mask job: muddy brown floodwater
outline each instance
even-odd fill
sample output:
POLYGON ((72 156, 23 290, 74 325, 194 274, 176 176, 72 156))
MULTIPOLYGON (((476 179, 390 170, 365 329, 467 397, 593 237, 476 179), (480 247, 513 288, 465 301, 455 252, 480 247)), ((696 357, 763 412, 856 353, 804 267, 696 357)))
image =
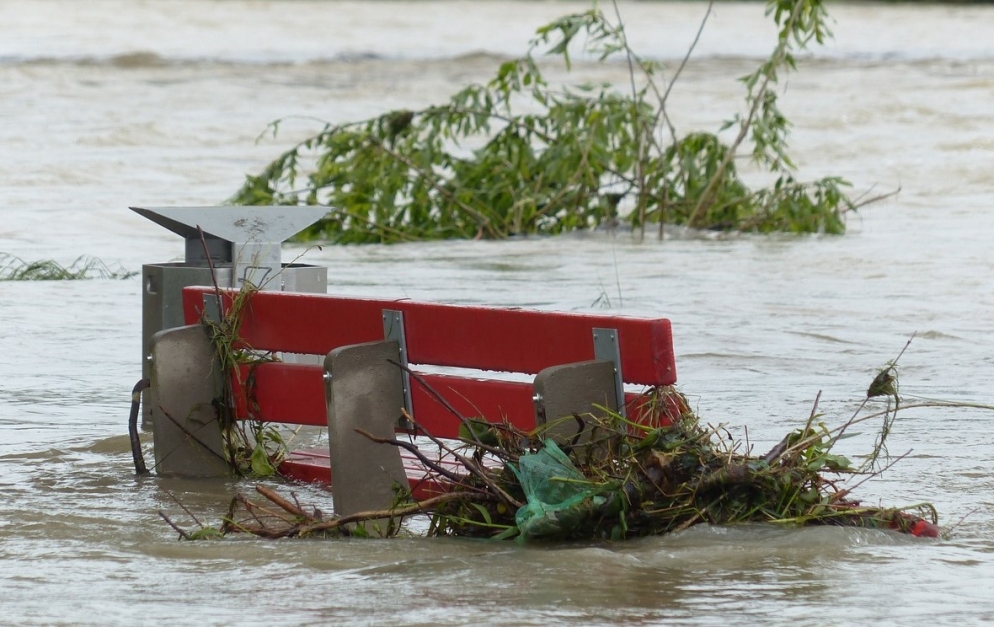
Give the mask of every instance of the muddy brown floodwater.
MULTIPOLYGON (((173 495, 206 521, 216 521, 240 483, 133 477, 126 427, 131 387, 140 376, 140 280, 0 284, 0 624, 533 625, 846 625, 889 624, 967 625, 994 622, 994 414, 978 410, 909 411, 896 423, 889 450, 908 457, 858 491, 869 504, 935 503, 951 535, 937 542, 863 529, 695 528, 672 536, 632 542, 539 547, 460 540, 179 542, 156 513, 161 509, 185 521, 173 495)), ((305 253, 304 262, 328 264, 331 292, 551 309, 665 315, 673 321, 680 384, 705 419, 767 448, 804 420, 819 389, 826 423, 839 423, 855 407, 876 371, 918 333, 900 365, 904 395, 994 404, 994 78, 994 7, 832 4, 836 40, 807 58, 788 82, 781 106, 796 125, 790 142, 803 179, 838 173, 854 182, 856 192, 902 189, 899 195, 851 217, 845 237, 703 236, 671 230, 664 241, 637 242, 628 234, 595 233, 547 239, 326 248, 305 253)), ((319 127, 308 116, 337 122, 441 100, 468 80, 483 80, 544 21, 585 4, 573 2, 320 2, 265 0, 92 1, 22 0, 0 3, 0 250, 30 260, 91 255, 131 270, 182 256, 181 241, 126 209, 129 205, 205 205, 222 201, 279 150, 319 127), (278 138, 254 142, 270 120, 289 115, 278 138)), ((694 59, 673 94, 672 110, 679 130, 714 129, 742 103, 737 81, 774 43, 760 3, 720 3, 694 59)), ((674 66, 705 11, 702 3, 621 3, 638 49, 674 66)), ((598 68, 580 60, 580 77, 626 81, 624 65, 598 68)), ((841 451, 853 455, 870 450, 874 424, 841 451)), ((328 501, 320 489, 299 488, 301 499, 328 501)))

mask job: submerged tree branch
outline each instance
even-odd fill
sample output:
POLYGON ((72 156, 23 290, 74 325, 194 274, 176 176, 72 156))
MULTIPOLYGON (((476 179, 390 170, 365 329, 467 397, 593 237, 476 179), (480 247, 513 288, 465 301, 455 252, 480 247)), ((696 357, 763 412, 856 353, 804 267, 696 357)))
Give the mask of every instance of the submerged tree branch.
POLYGON ((238 203, 317 203, 336 208, 334 214, 304 233, 344 243, 385 242, 454 237, 505 237, 511 234, 553 234, 600 225, 614 225, 622 217, 641 235, 652 220, 708 229, 843 233, 842 214, 862 206, 845 195, 846 180, 830 177, 811 183, 798 183, 787 172, 792 166, 785 147, 789 122, 777 108, 773 90, 779 71, 793 66, 792 48, 825 38, 823 0, 768 0, 767 6, 781 30, 771 57, 748 79, 747 112, 738 122, 738 132, 728 146, 710 132, 679 137, 666 107, 713 10, 710 2, 693 40, 665 89, 656 83, 655 64, 640 57, 630 46, 618 4, 611 19, 597 9, 563 17, 540 28, 523 57, 502 63, 490 83, 471 85, 453 95, 449 102, 415 111, 401 109, 359 122, 325 126, 324 131, 283 153, 257 176, 250 176, 231 201, 238 203), (550 86, 536 57, 543 53, 572 68, 570 49, 582 44, 602 61, 624 54, 627 88, 619 92, 609 86, 550 86), (781 176, 773 186, 752 191, 735 174, 735 155, 750 134, 756 144, 752 156, 781 176))

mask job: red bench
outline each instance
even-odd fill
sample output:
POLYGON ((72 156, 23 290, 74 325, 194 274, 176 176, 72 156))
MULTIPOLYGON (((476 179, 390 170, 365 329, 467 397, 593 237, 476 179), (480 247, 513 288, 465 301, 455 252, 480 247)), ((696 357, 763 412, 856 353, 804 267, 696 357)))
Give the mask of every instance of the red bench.
MULTIPOLYGON (((393 447, 376 445, 354 432, 358 426, 380 437, 393 437, 395 430, 410 430, 401 418, 400 408, 405 406, 421 428, 440 438, 457 438, 460 423, 451 411, 493 422, 505 421, 528 432, 543 420, 590 411, 594 404, 622 410, 634 420, 647 420, 637 403, 638 393, 624 393, 622 382, 643 386, 666 386, 677 382, 670 324, 665 318, 650 319, 513 309, 444 305, 402 300, 381 300, 279 292, 254 293, 242 310, 238 343, 253 350, 324 356, 325 366, 275 362, 258 364, 234 377, 234 410, 237 418, 330 427, 330 451, 294 451, 279 469, 285 476, 306 481, 331 481, 332 469, 335 477, 335 510, 340 514, 381 505, 384 495, 369 487, 371 473, 391 478, 380 485, 388 486, 405 474, 418 497, 440 488, 424 481, 424 469, 411 461, 393 463, 390 456, 398 456, 393 447), (442 374, 422 371, 427 366, 466 370, 442 374), (360 483, 355 497, 345 495, 342 485, 360 483), (495 377, 491 371, 518 373, 517 380, 495 377), (452 407, 447 409, 423 384, 442 395, 452 407), (408 364, 417 377, 412 382, 405 368, 408 364)), ((195 287, 183 289, 184 320, 196 325, 206 310, 216 309, 216 295, 212 288, 195 287)), ((229 308, 233 292, 223 293, 223 309, 229 308)))

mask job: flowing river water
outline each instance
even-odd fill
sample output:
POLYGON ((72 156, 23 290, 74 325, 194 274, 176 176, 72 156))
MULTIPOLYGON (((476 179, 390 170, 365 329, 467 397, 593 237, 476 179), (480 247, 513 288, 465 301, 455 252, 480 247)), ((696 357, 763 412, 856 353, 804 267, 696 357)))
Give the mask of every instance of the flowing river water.
MULTIPOLYGON (((670 537, 542 548, 462 540, 178 542, 157 511, 192 526, 174 497, 206 523, 217 523, 233 493, 252 484, 134 477, 126 434, 131 385, 140 377, 141 284, 135 279, 0 283, 0 624, 531 625, 585 624, 960 625, 994 623, 994 413, 977 409, 910 410, 894 425, 889 452, 907 457, 856 491, 868 504, 934 503, 949 534, 938 542, 868 530, 696 527, 670 537)), ((671 231, 663 241, 612 232, 498 242, 452 242, 312 249, 303 261, 328 265, 331 293, 670 317, 673 323, 680 383, 703 417, 764 450, 804 422, 819 391, 826 422, 839 425, 855 409, 876 371, 917 334, 900 362, 904 395, 994 404, 994 43, 994 6, 831 4, 836 39, 805 58, 787 83, 781 106, 796 125, 790 141, 803 178, 842 174, 860 192, 902 191, 850 218, 845 237, 705 236, 671 231)), ((126 207, 220 203, 279 150, 320 127, 310 117, 339 122, 439 101, 468 81, 486 79, 502 59, 521 51, 535 27, 584 3, 475 1, 337 2, 262 0, 0 0, 0 250, 30 260, 92 256, 129 270, 182 257, 182 242, 126 207), (277 138, 254 142, 268 121, 291 115, 277 138)), ((759 3, 721 3, 714 10, 693 60, 674 90, 671 110, 679 130, 715 129, 742 106, 740 77, 772 48, 774 34, 759 3)), ((704 16, 704 3, 621 3, 634 47, 674 68, 704 16)), ((623 64, 599 68, 581 60, 576 71, 585 79, 627 81, 623 64)), ((879 425, 867 425, 839 451, 854 456, 869 450, 879 425)), ((330 498, 319 489, 300 487, 300 498, 320 504, 330 498)), ((284 260, 303 251, 288 245, 284 260)))

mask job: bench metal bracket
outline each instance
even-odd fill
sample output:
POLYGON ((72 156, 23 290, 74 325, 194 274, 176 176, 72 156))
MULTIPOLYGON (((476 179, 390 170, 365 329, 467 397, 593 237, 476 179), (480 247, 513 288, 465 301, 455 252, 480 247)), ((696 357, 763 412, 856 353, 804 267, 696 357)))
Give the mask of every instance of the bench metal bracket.
MULTIPOLYGON (((403 311, 384 309, 382 313, 384 333, 384 339, 396 341, 399 345, 400 363, 403 368, 402 373, 403 386, 404 406, 409 415, 413 415, 412 391, 409 371, 406 369, 409 367, 403 311)), ((404 429, 411 429, 415 426, 405 419, 401 418, 397 427, 404 429)))
POLYGON ((595 359, 611 361, 614 367, 617 407, 621 416, 626 417, 625 397, 623 383, 623 378, 620 347, 617 329, 609 328, 594 328, 592 333, 593 339, 595 359))
POLYGON ((203 314, 206 320, 220 326, 223 319, 222 302, 221 298, 218 294, 206 293, 203 296, 203 314))

